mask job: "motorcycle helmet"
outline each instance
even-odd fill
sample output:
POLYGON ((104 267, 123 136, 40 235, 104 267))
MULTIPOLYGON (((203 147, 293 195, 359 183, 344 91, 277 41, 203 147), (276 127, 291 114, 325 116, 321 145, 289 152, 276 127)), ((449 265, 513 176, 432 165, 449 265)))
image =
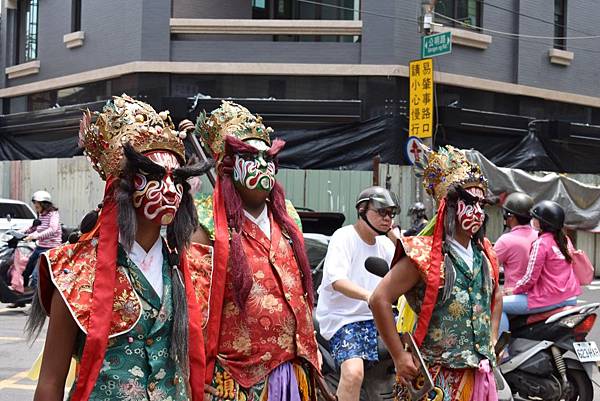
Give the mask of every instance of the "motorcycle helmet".
POLYGON ((36 191, 32 196, 32 202, 51 202, 51 196, 47 191, 39 190, 41 191, 36 191))
POLYGON ((382 187, 377 186, 373 186, 367 188, 360 192, 355 205, 357 209, 361 203, 366 201, 371 202, 374 208, 379 209, 388 208, 392 207, 396 208, 396 212, 400 210, 398 199, 394 193, 382 187))
POLYGON ((545 231, 556 231, 562 229, 565 219, 564 209, 557 203, 553 201, 545 200, 535 205, 531 210, 531 216, 539 220, 540 222, 540 227, 545 231))
POLYGON ((360 205, 365 202, 370 202, 376 210, 383 209, 394 208, 394 213, 398 213, 400 209, 396 195, 392 192, 382 187, 377 186, 373 186, 365 189, 360 193, 355 204, 359 217, 362 218, 369 227, 379 235, 385 235, 388 231, 382 231, 376 228, 369 220, 367 216, 366 208, 362 210, 358 210, 360 205))
POLYGON ((528 195, 524 193, 519 192, 515 192, 508 195, 502 207, 506 211, 514 215, 526 218, 531 218, 530 212, 534 204, 533 199, 528 195))
POLYGON ((424 217, 426 212, 426 208, 422 202, 415 202, 410 208, 407 215, 412 216, 420 217, 422 216, 424 217))

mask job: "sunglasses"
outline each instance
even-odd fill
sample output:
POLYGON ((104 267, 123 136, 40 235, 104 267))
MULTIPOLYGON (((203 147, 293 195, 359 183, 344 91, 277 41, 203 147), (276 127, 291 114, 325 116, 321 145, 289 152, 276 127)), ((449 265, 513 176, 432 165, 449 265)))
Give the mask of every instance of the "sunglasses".
POLYGON ((393 219, 397 215, 397 211, 394 209, 385 209, 387 208, 375 209, 371 208, 368 210, 371 210, 377 213, 380 217, 384 218, 387 216, 388 216, 393 219))

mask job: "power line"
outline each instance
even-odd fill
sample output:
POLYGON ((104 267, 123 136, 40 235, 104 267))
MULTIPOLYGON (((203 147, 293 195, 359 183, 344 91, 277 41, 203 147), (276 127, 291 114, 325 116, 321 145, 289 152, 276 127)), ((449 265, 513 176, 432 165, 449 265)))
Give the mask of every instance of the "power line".
POLYGON ((320 6, 325 7, 333 8, 347 11, 351 11, 355 13, 371 15, 390 19, 399 20, 405 21, 418 24, 418 22, 415 17, 415 19, 411 19, 403 17, 396 16, 378 13, 370 11, 363 10, 347 7, 340 6, 309 0, 298 0, 298 2, 316 5, 320 6))
MULTIPOLYGON (((548 45, 546 43, 535 39, 574 39, 570 37, 561 38, 549 37, 536 37, 533 35, 526 35, 497 31, 465 23, 438 13, 434 14, 440 17, 449 20, 471 29, 480 30, 490 32, 500 36, 492 36, 497 38, 504 39, 520 40, 525 42, 548 45)), ((351 11, 355 13, 372 15, 389 19, 405 21, 418 24, 417 19, 412 19, 369 11, 356 9, 348 7, 338 6, 311 0, 298 0, 299 2, 337 9, 351 11)), ((568 48, 574 50, 578 50, 595 54, 600 54, 600 50, 596 50, 587 48, 576 47, 568 45, 568 48)), ((600 38, 600 35, 596 36, 589 35, 585 38, 591 38, 593 37, 600 38)), ((488 2, 483 4, 490 5, 488 2)), ((476 0, 483 2, 483 0, 476 0)))
MULTIPOLYGON (((491 37, 498 39, 503 39, 514 40, 528 43, 532 43, 544 45, 548 45, 548 43, 543 41, 533 39, 513 37, 511 36, 504 36, 496 34, 491 37)), ((600 54, 600 50, 595 50, 587 48, 582 48, 568 45, 568 49, 573 50, 577 50, 585 52, 587 52, 595 54, 600 54)))
POLYGON ((537 35, 531 35, 518 33, 514 33, 495 30, 482 27, 470 24, 447 16, 436 12, 434 12, 435 15, 448 20, 459 24, 465 27, 479 30, 508 36, 512 36, 520 38, 540 39, 555 40, 571 40, 594 39, 599 39, 600 35, 578 36, 568 37, 570 36, 560 37, 537 35))
POLYGON ((547 20, 537 17, 529 15, 516 11, 503 7, 493 4, 487 2, 483 0, 475 0, 479 3, 483 5, 502 10, 506 12, 521 16, 527 18, 540 22, 542 22, 554 26, 558 26, 567 30, 584 34, 585 35, 591 35, 587 32, 581 31, 574 28, 571 28, 565 25, 556 23, 552 21, 547 20))

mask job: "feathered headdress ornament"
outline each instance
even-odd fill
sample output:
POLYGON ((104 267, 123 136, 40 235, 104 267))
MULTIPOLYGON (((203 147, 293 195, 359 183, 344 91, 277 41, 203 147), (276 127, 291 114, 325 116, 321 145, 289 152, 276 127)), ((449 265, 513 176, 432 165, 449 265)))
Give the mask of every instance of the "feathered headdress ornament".
POLYGON ((232 136, 240 141, 245 141, 249 139, 256 139, 264 141, 269 146, 271 146, 270 134, 273 133, 273 129, 264 125, 263 120, 261 116, 252 114, 248 109, 238 104, 226 101, 222 101, 221 106, 213 111, 208 116, 205 112, 201 112, 196 123, 196 133, 199 135, 202 142, 211 149, 214 157, 217 161, 224 154, 226 145, 226 136, 232 136))
POLYGON ((183 140, 187 133, 176 131, 168 111, 157 112, 148 104, 134 99, 124 94, 120 96, 116 96, 105 105, 101 113, 95 113, 96 121, 92 123, 93 115, 89 110, 85 111, 80 123, 79 144, 95 170, 100 174, 101 178, 105 180, 111 175, 117 175, 121 167, 121 162, 123 158, 123 145, 129 143, 137 152, 142 153, 154 150, 164 150, 176 154, 182 163, 185 159, 185 150, 183 140))
POLYGON ((422 151, 422 158, 415 165, 417 169, 417 176, 422 177, 424 186, 427 193, 433 197, 439 205, 440 200, 446 197, 449 188, 454 185, 460 186, 464 189, 475 187, 480 187, 485 193, 488 186, 488 182, 478 165, 473 163, 468 160, 464 152, 450 145, 444 147, 440 147, 437 152, 432 150, 425 145, 420 144, 422 151))

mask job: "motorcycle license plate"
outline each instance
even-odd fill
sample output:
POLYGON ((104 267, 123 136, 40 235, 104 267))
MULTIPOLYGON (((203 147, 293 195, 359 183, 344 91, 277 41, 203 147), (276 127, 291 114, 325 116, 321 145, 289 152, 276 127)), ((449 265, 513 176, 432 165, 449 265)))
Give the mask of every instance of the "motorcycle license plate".
POLYGON ((577 355, 580 362, 593 362, 600 361, 600 351, 597 345, 593 340, 589 342, 573 342, 574 349, 577 355))

